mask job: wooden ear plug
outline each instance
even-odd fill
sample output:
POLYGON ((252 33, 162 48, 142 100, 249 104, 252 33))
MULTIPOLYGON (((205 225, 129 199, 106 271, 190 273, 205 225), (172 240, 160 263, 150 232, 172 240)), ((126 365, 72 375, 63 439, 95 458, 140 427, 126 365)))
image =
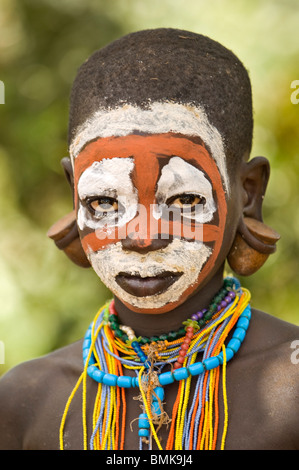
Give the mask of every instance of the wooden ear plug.
POLYGON ((276 244, 280 238, 280 235, 261 221, 251 218, 246 217, 241 219, 233 245, 228 256, 228 262, 232 270, 237 274, 241 276, 249 276, 256 272, 265 262, 270 255, 276 251, 276 244))
POLYGON ((76 215, 74 210, 52 225, 48 231, 47 236, 52 239, 60 250, 64 251, 67 256, 76 264, 82 267, 90 267, 90 264, 85 254, 80 241, 76 220, 76 215))

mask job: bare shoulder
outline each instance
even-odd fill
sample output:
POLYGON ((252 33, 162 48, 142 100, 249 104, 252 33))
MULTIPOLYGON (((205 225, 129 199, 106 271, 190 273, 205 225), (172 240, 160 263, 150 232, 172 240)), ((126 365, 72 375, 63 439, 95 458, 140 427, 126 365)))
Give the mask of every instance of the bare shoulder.
POLYGON ((245 348, 244 352, 256 358, 263 363, 263 359, 271 359, 276 362, 278 361, 286 370, 293 371, 298 378, 299 366, 299 326, 290 323, 277 318, 273 316, 257 310, 253 310, 252 318, 249 331, 247 348, 245 348), (298 367, 291 367, 297 365, 298 367))
POLYGON ((257 362, 261 370, 269 372, 270 367, 274 368, 276 378, 282 375, 289 381, 295 379, 299 389, 299 326, 289 323, 257 310, 253 310, 251 322, 248 332, 248 339, 242 352, 242 357, 251 362, 254 367, 257 362))
POLYGON ((263 349, 266 347, 276 345, 292 340, 292 338, 299 339, 299 326, 280 319, 259 310, 253 309, 251 325, 252 333, 255 339, 255 343, 257 346, 263 344, 263 349))
MULTIPOLYGON (((244 412, 243 425, 246 419, 249 427, 254 423, 260 422, 260 430, 263 430, 262 436, 258 435, 257 442, 252 436, 253 444, 257 447, 264 444, 267 448, 274 448, 299 449, 299 424, 298 420, 299 408, 299 327, 262 312, 254 310, 247 335, 238 356, 238 360, 232 362, 231 367, 234 377, 234 388, 232 394, 237 405, 239 398, 237 391, 242 393, 243 405, 239 404, 244 412), (264 442, 265 436, 267 436, 268 441, 264 442)), ((247 445, 243 441, 240 445, 247 445)))
MULTIPOLYGON (((254 321, 252 325, 252 335, 255 335, 254 343, 257 348, 262 364, 264 359, 266 364, 271 364, 273 376, 275 374, 276 380, 283 380, 288 387, 292 382, 299 392, 299 326, 287 322, 261 312, 256 312, 254 321)), ((297 396, 298 407, 299 406, 298 395, 297 396)))
MULTIPOLYGON (((13 449, 28 449, 27 443, 32 442, 32 433, 36 432, 37 436, 40 423, 47 421, 49 433, 54 421, 58 421, 70 391, 82 370, 81 347, 81 341, 39 358, 19 364, 4 375, 0 380, 0 449, 8 450, 13 449)), ((51 436, 45 436, 45 441, 51 442, 51 436)), ((37 444, 37 448, 43 447, 37 444)))

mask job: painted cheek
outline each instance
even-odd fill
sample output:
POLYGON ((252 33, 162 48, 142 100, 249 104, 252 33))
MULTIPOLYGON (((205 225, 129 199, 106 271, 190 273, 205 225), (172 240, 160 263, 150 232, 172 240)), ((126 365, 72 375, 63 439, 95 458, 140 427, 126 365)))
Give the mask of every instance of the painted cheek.
POLYGON ((100 161, 95 161, 83 171, 79 178, 76 187, 77 219, 78 227, 80 231, 83 244, 86 249, 89 247, 91 251, 97 251, 109 244, 118 241, 121 237, 126 223, 132 219, 136 215, 138 204, 138 197, 137 192, 133 185, 131 175, 134 168, 134 163, 133 158, 122 158, 115 157, 111 158, 105 158, 100 161), (106 212, 101 212, 100 205, 97 213, 92 212, 87 202, 89 198, 97 199, 101 197, 110 197, 117 200, 119 212, 115 214, 114 210, 106 212))
POLYGON ((75 201, 75 209, 77 214, 77 218, 78 224, 78 228, 82 246, 87 256, 92 252, 95 252, 102 249, 107 245, 115 242, 114 234, 112 230, 107 226, 101 227, 101 229, 92 229, 88 227, 83 220, 82 214, 84 213, 84 219, 86 219, 85 213, 87 209, 82 207, 83 206, 79 199, 77 186, 76 184, 74 193, 75 201))

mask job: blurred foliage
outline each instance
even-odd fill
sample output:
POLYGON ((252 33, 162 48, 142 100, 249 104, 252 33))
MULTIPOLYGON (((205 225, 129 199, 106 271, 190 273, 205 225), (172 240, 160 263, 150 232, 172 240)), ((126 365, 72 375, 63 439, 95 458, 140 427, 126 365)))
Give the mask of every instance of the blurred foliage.
POLYGON ((298 275, 299 202, 298 182, 299 166, 298 144, 299 105, 291 104, 291 81, 299 79, 298 60, 299 45, 298 36, 299 10, 297 1, 195 0, 84 0, 0 0, 0 79, 5 83, 5 104, 0 106, 0 220, 1 228, 0 251, 0 339, 5 343, 5 365, 0 365, 0 373, 20 362, 40 355, 79 339, 101 304, 109 297, 109 293, 91 270, 83 270, 72 264, 45 235, 49 226, 72 208, 71 195, 59 162, 67 153, 68 103, 70 88, 78 67, 95 50, 128 32, 151 27, 178 27, 209 35, 233 50, 249 69, 252 80, 255 112, 255 135, 253 155, 265 155, 271 161, 272 173, 264 208, 264 220, 282 234, 278 250, 260 271, 249 279, 241 280, 253 293, 253 305, 283 319, 299 324, 298 306, 299 302, 298 275))

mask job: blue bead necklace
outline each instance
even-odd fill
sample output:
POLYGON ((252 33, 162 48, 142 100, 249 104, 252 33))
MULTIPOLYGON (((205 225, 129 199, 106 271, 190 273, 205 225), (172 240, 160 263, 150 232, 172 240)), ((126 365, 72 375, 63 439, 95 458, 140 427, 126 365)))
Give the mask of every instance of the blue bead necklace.
MULTIPOLYGON (((131 349, 135 354, 134 360, 111 351, 110 340, 105 328, 109 327, 109 305, 105 308, 87 330, 83 344, 83 359, 88 375, 94 380, 103 386, 104 393, 108 396, 110 387, 130 388, 137 387, 142 391, 146 379, 138 373, 142 369, 155 376, 155 385, 152 390, 151 410, 146 410, 138 416, 140 448, 148 441, 152 433, 152 416, 160 417, 163 412, 164 387, 175 382, 185 381, 193 377, 198 377, 195 393, 203 393, 201 383, 206 373, 208 373, 232 359, 238 351, 245 338, 249 326, 251 315, 251 309, 249 304, 250 294, 240 286, 239 281, 234 279, 234 295, 226 296, 226 301, 220 307, 216 306, 217 315, 207 323, 196 328, 196 317, 202 320, 202 313, 193 315, 190 321, 185 322, 187 332, 191 327, 192 337, 188 351, 183 354, 184 365, 174 368, 178 363, 180 347, 171 342, 165 341, 164 349, 158 353, 158 358, 152 364, 152 358, 148 357, 145 350, 144 342, 135 336, 134 332, 130 327, 118 325, 119 329, 127 336, 126 347, 131 349), (222 351, 215 355, 208 354, 208 349, 212 351, 219 338, 229 324, 236 310, 238 310, 238 317, 234 325, 232 336, 225 349, 225 358, 222 351), (135 369, 136 377, 112 374, 106 362, 104 351, 124 367, 135 369), (191 358, 200 352, 204 354, 201 361, 191 362, 191 358), (163 372, 163 368, 169 364, 172 370, 163 372), (242 305, 239 304, 242 298, 242 305)), ((98 418, 98 422, 91 440, 91 449, 94 436, 98 429, 103 418, 103 409, 98 418)), ((188 433, 184 432, 182 439, 188 443, 188 433)), ((190 408, 194 408, 194 398, 190 408)), ((189 412, 188 419, 190 424, 191 415, 189 412)), ((195 419, 199 420, 199 414, 195 419)))
MULTIPOLYGON (((201 374, 206 370, 210 370, 217 367, 223 363, 223 354, 222 352, 215 356, 195 363, 187 367, 183 367, 172 372, 166 372, 159 375, 159 383, 163 386, 173 382, 186 379, 190 375, 195 376, 201 374)), ((139 386, 138 377, 118 376, 114 374, 106 373, 98 368, 96 364, 96 360, 93 353, 89 360, 89 365, 86 371, 90 377, 97 382, 110 386, 115 386, 127 388, 139 386)), ((251 316, 251 308, 249 304, 242 313, 238 321, 233 335, 226 348, 226 360, 230 361, 238 351, 245 337, 249 324, 251 316)), ((92 327, 92 323, 85 335, 83 345, 83 360, 85 365, 89 353, 92 341, 91 335, 92 327)), ((131 344, 145 365, 147 359, 140 347, 137 341, 131 344)))

